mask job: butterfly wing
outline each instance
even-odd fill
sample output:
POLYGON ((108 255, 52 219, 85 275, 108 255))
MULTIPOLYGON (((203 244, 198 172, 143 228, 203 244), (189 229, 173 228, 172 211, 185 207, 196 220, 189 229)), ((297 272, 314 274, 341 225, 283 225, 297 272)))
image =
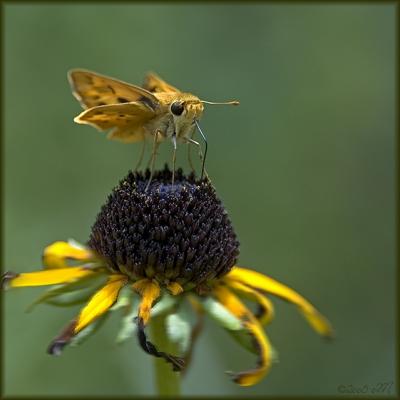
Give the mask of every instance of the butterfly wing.
POLYGON ((156 93, 165 92, 171 92, 178 93, 181 91, 180 90, 162 80, 159 76, 154 73, 151 72, 146 75, 143 87, 144 88, 150 92, 156 93))
POLYGON ((150 108, 154 110, 158 107, 158 101, 156 97, 147 90, 140 87, 86 70, 80 69, 75 69, 68 72, 68 77, 72 90, 73 94, 85 109, 93 107, 115 104, 120 104, 138 101, 145 103, 150 108))
POLYGON ((93 126, 101 131, 105 131, 114 128, 107 137, 113 139, 125 142, 134 142, 143 140, 146 133, 144 125, 151 120, 155 116, 155 112, 148 107, 145 103, 139 102, 130 102, 132 103, 115 104, 93 107, 84 111, 73 120, 80 124, 87 124, 93 126))

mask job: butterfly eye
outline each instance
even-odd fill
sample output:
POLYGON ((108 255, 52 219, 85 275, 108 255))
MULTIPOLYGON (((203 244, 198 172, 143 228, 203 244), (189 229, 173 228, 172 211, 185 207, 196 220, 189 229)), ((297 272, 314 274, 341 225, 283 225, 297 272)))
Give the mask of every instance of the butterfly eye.
POLYGON ((179 116, 183 113, 184 109, 184 107, 182 103, 178 102, 175 102, 171 104, 171 111, 174 115, 179 116))

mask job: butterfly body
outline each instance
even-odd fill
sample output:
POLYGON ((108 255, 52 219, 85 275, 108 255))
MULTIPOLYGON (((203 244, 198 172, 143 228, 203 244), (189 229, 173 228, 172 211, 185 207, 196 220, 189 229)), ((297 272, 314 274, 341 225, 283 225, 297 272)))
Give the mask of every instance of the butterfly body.
POLYGON ((91 125, 101 131, 110 131, 107 138, 127 142, 137 142, 156 135, 158 141, 173 137, 180 141, 190 137, 195 127, 195 121, 200 119, 204 108, 203 104, 199 98, 189 93, 184 93, 165 82, 155 74, 148 74, 142 87, 137 86, 85 70, 72 70, 69 74, 69 79, 74 95, 85 110, 73 120, 78 123, 91 125))
POLYGON ((163 138, 170 138, 175 135, 178 141, 184 141, 184 139, 190 137, 195 127, 194 121, 200 119, 202 115, 204 107, 200 100, 195 96, 189 93, 178 93, 167 92, 163 93, 154 93, 154 95, 159 101, 161 106, 160 107, 159 115, 147 124, 146 129, 152 135, 157 129, 163 138), (182 111, 181 115, 176 115, 175 113, 180 111, 180 107, 182 111))

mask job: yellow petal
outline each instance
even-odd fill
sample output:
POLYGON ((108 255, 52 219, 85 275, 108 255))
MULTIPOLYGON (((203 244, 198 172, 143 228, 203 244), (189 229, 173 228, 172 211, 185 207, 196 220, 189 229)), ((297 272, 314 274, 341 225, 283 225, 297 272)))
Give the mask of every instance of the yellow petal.
POLYGON ((261 324, 267 324, 273 319, 274 313, 274 308, 272 302, 262 294, 256 290, 252 288, 237 281, 229 279, 224 279, 227 285, 237 291, 244 295, 248 299, 256 301, 260 307, 260 312, 255 315, 261 324))
POLYGON ((235 382, 242 386, 250 386, 259 382, 267 373, 271 365, 271 359, 272 357, 270 344, 260 324, 254 316, 240 300, 228 289, 221 285, 214 288, 213 293, 216 299, 234 315, 241 320, 243 327, 248 331, 252 338, 259 356, 256 368, 238 373, 229 373, 235 382))
POLYGON ((43 254, 43 264, 45 268, 68 268, 67 260, 88 261, 93 260, 95 257, 93 253, 88 249, 80 248, 71 244, 67 242, 61 241, 57 241, 46 247, 43 254))
POLYGON ((171 282, 167 285, 167 289, 171 292, 170 293, 175 296, 181 294, 183 291, 183 289, 181 285, 177 282, 171 282))
POLYGON ((141 295, 141 301, 139 306, 138 313, 139 320, 143 322, 144 325, 146 325, 150 318, 150 313, 152 306, 154 302, 160 295, 160 288, 157 282, 149 279, 141 279, 133 284, 132 287, 135 291, 141 295))
POLYGON ((39 271, 28 273, 22 273, 18 274, 6 273, 4 276, 3 281, 6 286, 15 287, 38 286, 61 284, 70 282, 84 277, 94 273, 94 271, 83 267, 71 267, 67 268, 39 271))
POLYGON ((95 294, 81 311, 78 317, 76 325, 74 329, 74 334, 76 334, 103 314, 110 309, 117 299, 120 290, 127 283, 127 278, 122 275, 111 275, 105 286, 95 293, 95 294))
POLYGON ((251 270, 234 266, 226 277, 229 279, 240 282, 255 289, 261 290, 270 293, 295 304, 316 332, 324 336, 329 337, 333 337, 333 330, 328 320, 322 315, 303 297, 295 291, 287 286, 282 284, 275 280, 258 272, 251 270))

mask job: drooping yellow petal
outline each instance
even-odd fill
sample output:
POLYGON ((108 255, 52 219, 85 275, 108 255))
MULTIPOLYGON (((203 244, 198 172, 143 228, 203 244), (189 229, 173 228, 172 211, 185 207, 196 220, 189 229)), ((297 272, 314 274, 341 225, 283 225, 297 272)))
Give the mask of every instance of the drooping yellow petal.
POLYGON ((93 252, 88 249, 78 247, 70 243, 62 241, 57 241, 46 247, 43 253, 43 263, 44 267, 49 269, 56 268, 68 268, 67 260, 88 261, 95 259, 93 252))
POLYGON ((111 275, 106 285, 94 294, 87 304, 81 311, 78 317, 76 325, 74 329, 74 334, 76 334, 110 309, 117 299, 120 291, 127 281, 127 277, 120 275, 111 275))
POLYGON ((149 279, 141 279, 133 284, 132 287, 136 292, 140 294, 141 300, 138 311, 138 315, 140 322, 141 320, 145 326, 150 318, 150 313, 152 306, 154 302, 160 295, 160 288, 157 282, 149 279))
POLYGON ((303 297, 295 291, 287 286, 267 276, 255 271, 234 266, 226 276, 228 279, 240 282, 255 289, 261 290, 270 293, 295 304, 316 332, 323 336, 329 337, 333 337, 333 330, 328 320, 322 315, 303 297))
POLYGON ((227 278, 226 277, 225 281, 227 285, 236 291, 241 293, 245 297, 251 300, 255 300, 260 307, 260 312, 255 315, 261 324, 267 324, 273 319, 274 313, 274 308, 272 302, 262 294, 256 290, 238 281, 227 278))
POLYGON ((260 324, 254 316, 240 300, 230 290, 223 286, 221 285, 214 288, 213 293, 216 299, 234 315, 239 318, 244 328, 248 331, 252 338, 259 357, 256 368, 238 373, 229 373, 235 382, 242 386, 250 386, 259 382, 267 373, 271 365, 271 359, 272 357, 270 344, 260 324))
POLYGON ((77 280, 94 273, 94 271, 80 266, 78 267, 74 267, 58 269, 39 271, 27 273, 14 274, 10 273, 5 273, 3 280, 3 285, 11 287, 19 287, 40 286, 62 284, 77 280))

